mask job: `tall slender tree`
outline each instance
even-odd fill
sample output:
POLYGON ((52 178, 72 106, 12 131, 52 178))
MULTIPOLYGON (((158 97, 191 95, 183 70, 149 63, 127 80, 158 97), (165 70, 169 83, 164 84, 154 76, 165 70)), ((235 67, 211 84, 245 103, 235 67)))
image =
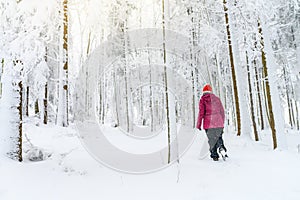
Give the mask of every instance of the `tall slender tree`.
POLYGON ((268 70, 266 54, 265 49, 265 44, 262 29, 260 20, 258 20, 258 31, 260 36, 261 52, 261 56, 263 68, 263 71, 266 95, 266 101, 268 108, 268 110, 269 122, 272 133, 273 144, 273 148, 275 149, 278 147, 277 138, 277 131, 275 125, 275 118, 273 110, 273 103, 271 95, 271 91, 269 79, 270 79, 268 72, 270 72, 268 70))
POLYGON ((3 73, 4 63, 4 58, 1 59, 1 64, 0 77, 0 99, 2 96, 2 85, 1 78, 3 73))
POLYGON ((234 62, 234 58, 232 46, 232 41, 230 28, 229 23, 228 8, 227 1, 225 0, 223 0, 223 5, 225 17, 225 21, 227 36, 228 47, 229 53, 230 63, 231 67, 232 85, 234 93, 235 105, 235 109, 237 128, 237 135, 240 136, 241 134, 241 117, 240 110, 239 97, 237 84, 236 71, 234 62))
POLYGON ((68 109, 69 105, 68 94, 68 75, 69 65, 68 58, 69 60, 68 53, 68 34, 69 36, 68 27, 69 29, 68 22, 68 17, 69 19, 68 10, 68 0, 63 0, 63 5, 62 3, 63 11, 63 15, 62 36, 62 45, 60 54, 61 58, 61 62, 59 77, 60 75, 59 82, 59 101, 57 117, 57 124, 64 127, 68 126, 69 121, 68 120, 68 109))
POLYGON ((259 141, 257 126, 255 116, 255 111, 253 99, 253 94, 251 75, 250 71, 250 67, 248 53, 246 50, 246 53, 247 68, 248 74, 248 80, 249 96, 250 103, 251 119, 253 127, 254 134, 255 138, 255 141, 259 141))
POLYGON ((166 113, 167 127, 168 145, 168 163, 170 163, 171 159, 171 128, 170 119, 169 100, 169 96, 168 91, 169 93, 168 84, 167 63, 166 40, 166 31, 165 12, 165 0, 162 0, 162 28, 163 34, 163 55, 164 73, 164 81, 165 87, 164 85, 165 91, 165 103, 166 109, 165 107, 166 113))

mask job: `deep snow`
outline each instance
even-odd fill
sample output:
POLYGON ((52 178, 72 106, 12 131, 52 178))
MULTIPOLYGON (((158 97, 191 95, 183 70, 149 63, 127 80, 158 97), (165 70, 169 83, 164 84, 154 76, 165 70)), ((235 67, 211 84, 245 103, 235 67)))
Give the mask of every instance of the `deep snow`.
MULTIPOLYGON (((30 146, 29 142, 24 138, 25 161, 20 163, 4 158, 0 158, 0 200, 7 200, 79 200, 83 199, 92 200, 96 199, 113 200, 125 199, 136 200, 151 200, 170 199, 174 200, 231 199, 265 199, 279 200, 286 199, 299 199, 300 193, 299 183, 300 177, 300 155, 296 146, 300 143, 300 133, 289 131, 288 135, 289 150, 279 150, 273 151, 270 139, 255 143, 246 136, 238 137, 230 133, 225 133, 225 143, 229 150, 229 158, 226 162, 222 161, 214 162, 208 157, 202 160, 198 159, 204 132, 196 132, 197 136, 192 146, 186 154, 180 161, 180 167, 176 164, 170 167, 152 174, 136 175, 125 174, 106 168, 93 159, 82 146, 78 138, 74 126, 63 128, 52 125, 46 126, 31 122, 24 125, 24 131, 32 144, 37 147, 42 148, 44 152, 51 154, 50 158, 40 162, 30 162, 26 157, 26 152, 30 146), (179 168, 179 181, 177 182, 179 168)), ((267 131, 261 138, 272 138, 267 131)))

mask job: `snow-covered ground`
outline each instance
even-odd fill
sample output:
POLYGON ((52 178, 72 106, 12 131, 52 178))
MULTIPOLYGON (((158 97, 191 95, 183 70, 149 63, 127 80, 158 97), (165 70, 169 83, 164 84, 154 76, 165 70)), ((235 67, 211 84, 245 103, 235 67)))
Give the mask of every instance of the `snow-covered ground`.
MULTIPOLYGON (((270 199, 275 200, 290 199, 298 200, 300 196, 299 182, 300 178, 300 153, 298 153, 298 144, 300 144, 300 132, 288 132, 289 150, 279 150, 273 151, 269 141, 255 143, 246 137, 237 137, 230 133, 225 133, 225 142, 228 148, 229 158, 226 162, 222 161, 214 162, 208 157, 202 160, 198 160, 203 133, 197 133, 197 137, 192 146, 186 154, 180 161, 180 167, 176 164, 170 167, 155 173, 140 175, 123 174, 104 167, 92 158, 81 145, 74 127, 63 128, 52 125, 45 126, 32 123, 26 123, 23 130, 33 145, 42 149, 51 156, 43 162, 32 162, 25 158, 25 162, 21 163, 0 157, 0 200, 100 200, 117 200, 122 199, 135 200, 164 200, 168 199, 179 200, 227 199, 231 200, 240 199, 270 199)), ((27 151, 31 145, 24 137, 24 156, 28 155, 27 151)), ((262 138, 271 138, 267 132, 262 138)))

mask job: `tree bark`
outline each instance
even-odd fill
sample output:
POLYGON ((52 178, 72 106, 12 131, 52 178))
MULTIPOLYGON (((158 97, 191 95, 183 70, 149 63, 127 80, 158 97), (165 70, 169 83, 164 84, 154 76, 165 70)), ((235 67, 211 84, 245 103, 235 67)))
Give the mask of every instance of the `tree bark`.
POLYGON ((150 97, 149 95, 150 101, 149 105, 150 107, 150 119, 151 133, 154 132, 154 107, 153 96, 152 79, 152 69, 150 55, 149 48, 147 52, 148 53, 148 57, 149 71, 149 83, 150 81, 149 87, 150 97))
POLYGON ((29 89, 30 91, 29 86, 27 86, 26 89, 26 106, 25 110, 27 118, 29 115, 29 89))
POLYGON ((237 135, 240 136, 241 134, 241 116, 240 111, 239 98, 237 84, 237 80, 234 62, 233 52, 231 39, 231 35, 229 23, 228 9, 226 0, 223 0, 223 4, 225 16, 225 20, 227 33, 227 37, 229 53, 231 69, 232 81, 234 93, 235 105, 236 116, 237 124, 237 135))
POLYGON ((129 108, 129 100, 128 83, 128 74, 127 70, 128 66, 126 57, 128 41, 127 34, 127 19, 122 23, 121 27, 122 31, 123 49, 122 58, 124 66, 124 75, 125 87, 125 91, 126 115, 126 130, 129 134, 131 128, 130 125, 129 108))
POLYGON ((263 112, 262 103, 261 92, 260 83, 261 81, 259 79, 259 75, 258 73, 256 60, 254 60, 255 77, 256 83, 257 94, 259 109, 260 120, 261 130, 264 130, 264 121, 263 112))
POLYGON ((299 116, 298 104, 297 101, 294 101, 295 105, 296 115, 296 122, 297 130, 300 130, 300 124, 299 126, 300 121, 299 116))
POLYGON ((63 38, 62 36, 63 43, 62 50, 60 54, 61 58, 62 69, 60 69, 59 92, 59 101, 57 117, 57 124, 64 127, 67 127, 69 122, 68 117, 68 106, 69 108, 68 101, 68 0, 63 0, 63 38))
POLYGON ((90 53, 91 39, 91 32, 90 30, 88 37, 88 42, 87 49, 86 54, 87 52, 87 57, 88 57, 90 53))
POLYGON ((17 108, 17 109, 19 113, 19 123, 18 128, 19 132, 18 139, 18 150, 17 148, 18 161, 21 162, 23 161, 22 154, 22 136, 23 132, 22 125, 23 111, 22 113, 23 97, 23 85, 21 80, 18 84, 19 100, 19 104, 17 108))
POLYGON ((117 84, 116 69, 114 69, 113 74, 114 90, 114 94, 115 108, 116 120, 115 124, 116 122, 115 126, 118 127, 120 124, 119 113, 120 115, 119 111, 120 112, 119 108, 118 91, 117 91, 118 89, 117 84))
POLYGON ((43 120, 44 124, 47 124, 48 120, 48 83, 46 83, 45 88, 45 94, 43 102, 44 106, 44 113, 43 120))
POLYGON ((38 98, 35 102, 35 115, 39 114, 39 107, 38 98))
POLYGON ((288 76, 286 70, 286 68, 287 67, 283 66, 283 72, 285 84, 285 89, 287 101, 288 108, 289 122, 289 123, 292 129, 294 125, 293 112, 293 107, 290 95, 290 93, 293 93, 288 89, 290 89, 289 86, 288 76))
POLYGON ((275 120, 273 111, 273 107, 271 95, 269 80, 268 74, 268 70, 266 56, 264 48, 265 47, 264 42, 264 40, 262 32, 262 28, 259 21, 258 22, 258 27, 260 36, 261 50, 262 63, 263 67, 263 71, 265 78, 265 83, 266 99, 268 107, 269 116, 269 120, 270 126, 272 133, 273 144, 273 148, 276 149, 278 145, 277 144, 277 140, 275 124, 275 120))
POLYGON ((4 65, 4 60, 2 57, 1 62, 1 71, 0 76, 1 74, 0 79, 0 100, 2 96, 2 87, 1 76, 3 75, 4 65))
POLYGON ((103 82, 102 86, 103 84, 102 89, 102 110, 101 108, 102 112, 101 119, 101 123, 104 124, 105 122, 105 107, 106 103, 105 98, 106 94, 105 96, 106 92, 106 88, 105 84, 106 86, 105 80, 105 76, 103 79, 104 84, 103 82))
POLYGON ((165 92, 165 104, 167 125, 168 147, 168 164, 170 163, 171 159, 171 129, 170 118, 169 103, 168 84, 167 68, 166 47, 166 35, 165 16, 165 2, 166 1, 162 0, 162 20, 163 38, 163 56, 164 70, 164 74, 165 92))
POLYGON ((192 16, 190 15, 193 15, 193 11, 192 7, 189 7, 187 10, 188 15, 191 16, 191 18, 192 27, 190 31, 191 32, 192 40, 190 43, 191 47, 190 48, 190 57, 191 75, 191 79, 193 95, 192 96, 192 120, 193 122, 192 127, 195 127, 196 119, 196 108, 195 85, 195 71, 194 73, 195 67, 195 57, 194 48, 196 44, 196 39, 194 25, 194 16, 192 16))
POLYGON ((253 96, 251 81, 250 69, 249 62, 248 52, 246 50, 246 60, 247 64, 248 78, 249 93, 250 97, 250 102, 251 118, 253 126, 254 135, 255 137, 255 141, 259 141, 258 133, 257 128, 256 122, 254 109, 253 96))
POLYGON ((69 121, 68 116, 69 113, 68 112, 69 103, 68 100, 68 0, 64 0, 64 27, 63 42, 64 40, 63 48, 65 52, 65 61, 63 69, 64 69, 66 77, 65 83, 63 87, 65 95, 66 104, 65 109, 66 115, 65 126, 68 126, 69 121))

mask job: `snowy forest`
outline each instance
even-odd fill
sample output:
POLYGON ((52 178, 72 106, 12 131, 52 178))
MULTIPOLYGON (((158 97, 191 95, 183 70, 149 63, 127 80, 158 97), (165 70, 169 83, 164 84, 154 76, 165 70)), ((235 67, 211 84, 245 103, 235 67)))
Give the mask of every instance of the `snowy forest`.
POLYGON ((37 199, 220 199, 298 199, 300 194, 298 183, 300 160, 300 0, 294 0, 143 0, 0 0, 0 200, 37 199), (225 161, 214 162, 210 160, 205 131, 196 129, 199 102, 204 84, 211 84, 214 94, 220 98, 225 110, 224 140, 228 149, 229 158, 225 161))

